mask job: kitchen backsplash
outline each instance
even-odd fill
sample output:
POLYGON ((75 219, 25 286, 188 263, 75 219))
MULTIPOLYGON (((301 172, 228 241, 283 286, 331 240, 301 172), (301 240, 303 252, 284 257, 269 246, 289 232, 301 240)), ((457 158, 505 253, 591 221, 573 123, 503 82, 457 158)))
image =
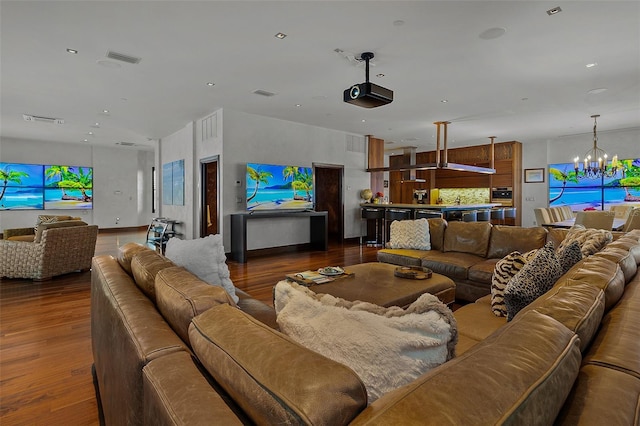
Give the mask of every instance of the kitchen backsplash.
POLYGON ((442 204, 456 204, 456 197, 460 197, 460 204, 482 204, 490 202, 490 188, 439 188, 439 196, 442 200, 442 204))

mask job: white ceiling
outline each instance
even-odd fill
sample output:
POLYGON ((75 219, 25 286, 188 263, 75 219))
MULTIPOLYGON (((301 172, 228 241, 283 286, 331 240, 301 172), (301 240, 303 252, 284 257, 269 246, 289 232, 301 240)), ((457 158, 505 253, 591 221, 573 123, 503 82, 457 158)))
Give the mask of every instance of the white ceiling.
POLYGON ((526 142, 592 132, 592 114, 599 114, 598 131, 640 127, 640 2, 636 1, 249 1, 0 1, 0 41, 1 137, 110 145, 123 141, 151 147, 150 139, 162 138, 221 107, 359 134, 372 134, 398 146, 414 145, 425 151, 435 148, 435 121, 448 120, 450 146, 488 143, 488 136, 497 135, 497 141, 516 140, 526 142), (368 110, 342 102, 342 91, 364 80, 364 65, 345 57, 366 51, 375 52, 370 81, 395 91, 393 103, 368 110), (62 118, 65 125, 24 122, 22 114, 62 118), (142 58, 139 64, 120 63, 105 57, 108 50, 142 58), (496 27, 507 31, 499 38, 483 39, 479 35, 496 27), (257 88, 277 94, 269 98, 252 94, 257 88), (562 12, 550 17, 545 11, 560 5, 562 12), (280 31, 288 36, 282 40, 273 36, 280 31), (76 55, 67 53, 66 48, 77 49, 76 55))

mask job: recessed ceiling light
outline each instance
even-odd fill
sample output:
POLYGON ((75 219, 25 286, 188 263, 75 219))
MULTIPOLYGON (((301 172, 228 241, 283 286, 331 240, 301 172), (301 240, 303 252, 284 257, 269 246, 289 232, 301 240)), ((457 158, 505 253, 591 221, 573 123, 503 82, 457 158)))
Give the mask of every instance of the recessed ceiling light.
POLYGON ((443 99, 439 102, 444 103, 448 103, 448 100, 447 99, 443 99))
POLYGON ((594 95, 602 93, 608 90, 607 88, 595 88, 590 90, 586 93, 589 95, 594 95))
POLYGON ((480 33, 479 38, 486 40, 495 39, 500 37, 506 33, 506 29, 501 27, 497 27, 493 28, 490 28, 480 33))
POLYGON ((366 119, 362 119, 361 122, 364 122, 362 123, 366 122, 366 119))
POLYGON ((109 114, 109 110, 105 109, 101 112, 104 114, 109 114))
POLYGON ((67 48, 66 51, 71 54, 78 54, 78 50, 73 49, 69 48, 67 48))
POLYGON ((275 33, 275 37, 279 39, 283 39, 287 37, 287 34, 285 34, 281 32, 280 32, 276 34, 275 33))
POLYGON ((385 74, 381 73, 379 73, 375 76, 379 78, 385 77, 385 74))
POLYGON ((555 7, 546 11, 546 13, 550 16, 560 13, 562 10, 559 6, 557 7, 555 7))
POLYGON ((596 62, 592 62, 594 63, 589 63, 585 65, 587 69, 588 68, 596 67, 599 64, 596 62))
POLYGON ((83 142, 88 142, 88 139, 83 139, 83 142))
POLYGON ((92 136, 93 135, 95 134, 91 131, 90 130, 87 134, 92 136))
POLYGON ((295 106, 299 108, 300 107, 303 105, 299 104, 295 104, 295 106))
POLYGON ((206 85, 210 87, 214 86, 216 84, 212 82, 207 82, 206 85))
POLYGON ((394 22, 393 20, 393 25, 396 26, 401 26, 405 24, 405 21, 401 20, 395 20, 394 22))

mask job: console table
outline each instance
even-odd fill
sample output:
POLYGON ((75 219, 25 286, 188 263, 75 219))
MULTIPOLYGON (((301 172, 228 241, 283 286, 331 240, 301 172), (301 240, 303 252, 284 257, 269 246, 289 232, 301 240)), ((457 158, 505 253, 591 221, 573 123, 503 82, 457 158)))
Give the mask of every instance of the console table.
POLYGON ((231 255, 234 260, 240 263, 246 263, 247 253, 247 220, 290 217, 293 218, 308 217, 310 228, 310 245, 313 250, 328 250, 328 231, 327 220, 328 216, 327 212, 303 211, 305 212, 275 212, 243 213, 231 214, 231 255))

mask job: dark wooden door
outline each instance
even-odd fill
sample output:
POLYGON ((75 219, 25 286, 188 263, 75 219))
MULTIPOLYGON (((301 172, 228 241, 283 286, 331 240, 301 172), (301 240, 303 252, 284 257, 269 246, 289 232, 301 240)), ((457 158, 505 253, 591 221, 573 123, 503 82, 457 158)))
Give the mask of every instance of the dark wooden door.
POLYGON ((203 237, 213 234, 218 234, 218 161, 216 160, 201 163, 202 198, 200 236, 203 237))
POLYGON ((328 237, 330 241, 342 243, 343 239, 344 210, 343 207, 343 174, 344 168, 340 165, 314 165, 314 176, 315 182, 314 195, 316 199, 315 208, 316 211, 328 211, 328 237))

